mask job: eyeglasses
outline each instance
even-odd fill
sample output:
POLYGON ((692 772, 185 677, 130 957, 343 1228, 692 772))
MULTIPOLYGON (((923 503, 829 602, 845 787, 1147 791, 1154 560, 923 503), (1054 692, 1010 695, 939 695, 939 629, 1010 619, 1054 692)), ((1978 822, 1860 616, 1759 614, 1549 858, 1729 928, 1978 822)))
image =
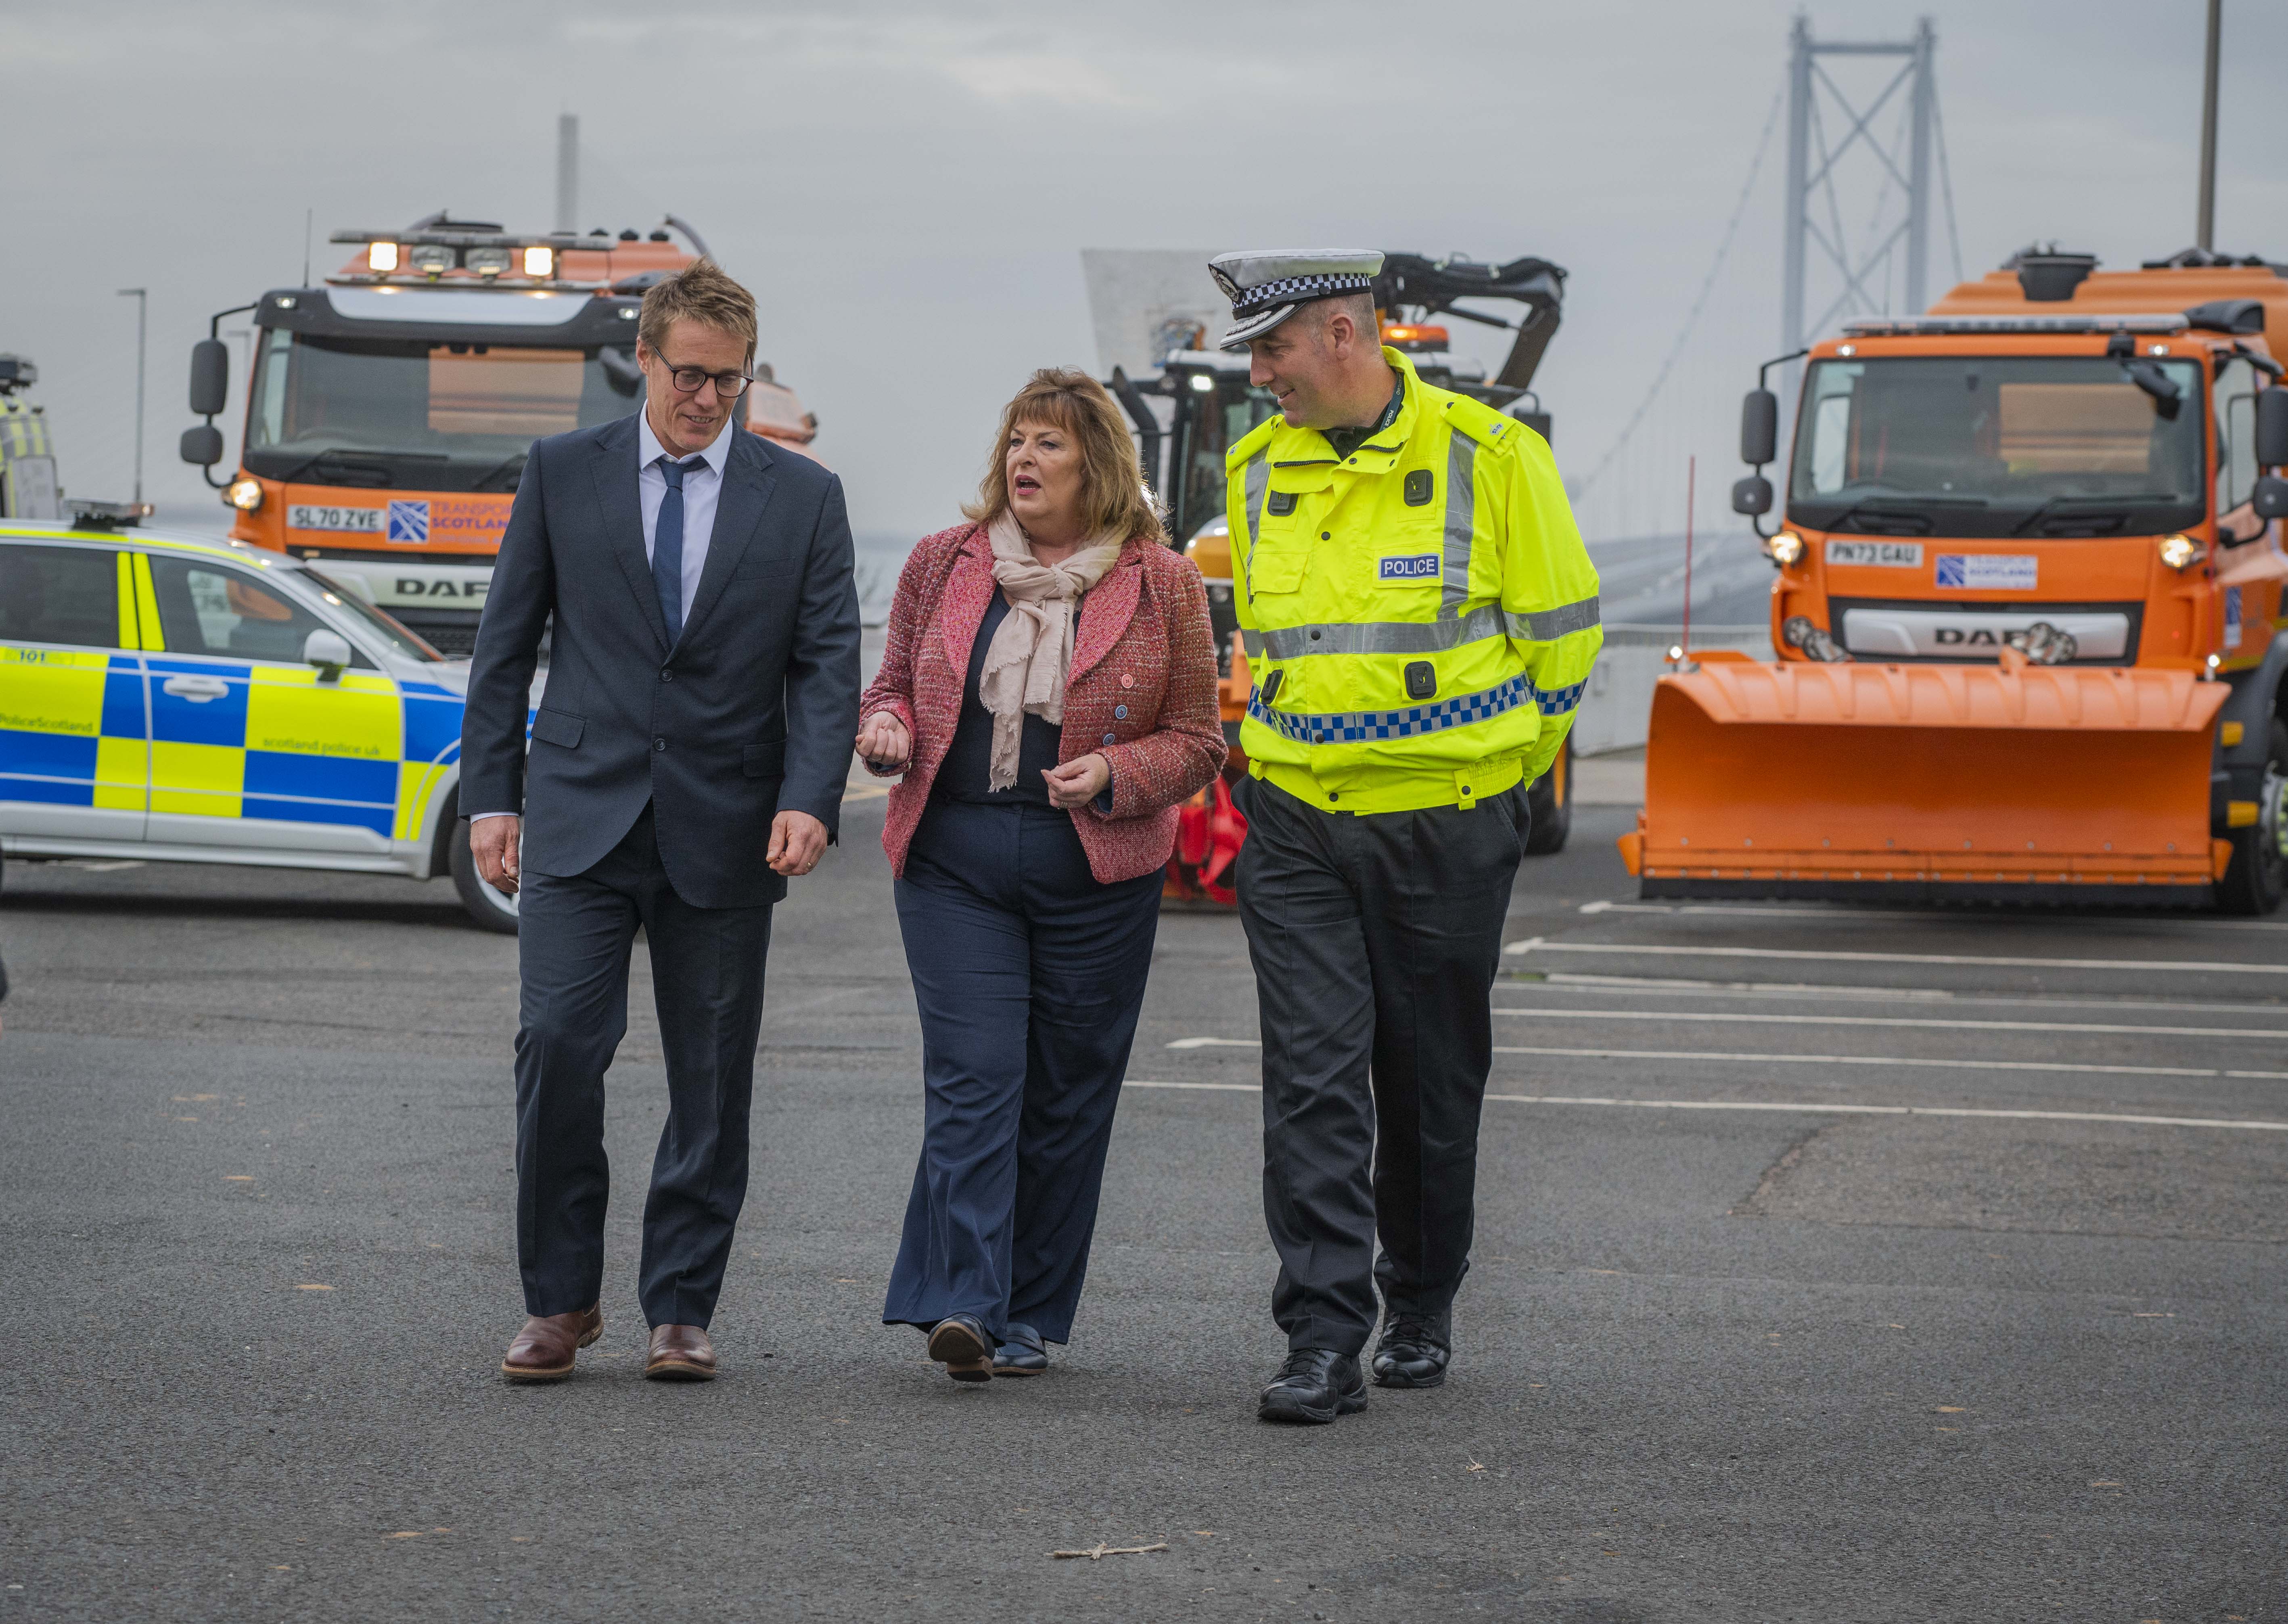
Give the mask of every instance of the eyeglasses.
POLYGON ((712 381, 717 399, 725 401, 735 400, 743 394, 753 380, 746 375, 736 372, 711 373, 697 367, 677 367, 664 362, 664 358, 661 357, 674 387, 679 394, 696 394, 704 383, 712 381))

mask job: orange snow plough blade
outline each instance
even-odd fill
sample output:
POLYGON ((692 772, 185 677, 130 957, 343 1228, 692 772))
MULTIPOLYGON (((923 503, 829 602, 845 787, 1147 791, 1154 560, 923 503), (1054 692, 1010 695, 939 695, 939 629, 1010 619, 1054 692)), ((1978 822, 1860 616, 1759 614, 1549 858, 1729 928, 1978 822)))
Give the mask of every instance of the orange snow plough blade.
POLYGON ((2228 857, 2228 842, 2211 839, 2210 777, 2218 713, 2229 690, 2180 670, 2029 666, 2013 651, 1998 666, 1784 663, 1716 658, 1658 681, 1651 709, 1644 812, 1621 849, 1646 898, 1728 896, 2205 904, 2228 857))

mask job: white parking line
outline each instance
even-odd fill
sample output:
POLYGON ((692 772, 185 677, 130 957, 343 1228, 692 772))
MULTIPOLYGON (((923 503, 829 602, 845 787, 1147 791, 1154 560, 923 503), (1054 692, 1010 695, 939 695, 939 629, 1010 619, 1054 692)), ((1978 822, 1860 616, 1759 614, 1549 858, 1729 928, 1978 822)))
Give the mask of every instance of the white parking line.
POLYGON ((1603 1009, 1532 1009, 1495 1007, 1494 1015, 1513 1018, 1564 1019, 1892 1027, 1974 1031, 1992 1031, 2105 1034, 2133 1034, 2266 1039, 2288 1039, 2288 1030, 2022 1021, 1978 1021, 1903 1017, 1832 1016, 1696 1011, 1631 1011, 1603 1009))
MULTIPOLYGON (((1597 1096, 1568 1096, 1487 1094, 1488 1102, 1661 1110, 1936 1117, 2097 1122, 2260 1131, 2288 1131, 2288 1121, 2168 1117, 2121 1113, 1819 1103, 1653 1100, 1597 1096)), ((1128 1088, 1260 1094, 1258 1085, 1131 1079, 1123 1084, 1128 1088)))
POLYGON ((1502 951, 1511 956, 1536 952, 1622 953, 1646 956, 1689 956, 1893 963, 1940 964, 1982 967, 2077 968, 2129 971, 2288 975, 2288 964, 2241 964, 2228 961, 2124 960, 2003 956, 1929 954, 1680 945, 1553 942, 1537 935, 1509 943, 1502 951))
POLYGON ((2255 1071, 1867 1055, 1824 1055, 1693 1051, 1648 1051, 1570 1047, 1495 1046, 1494 1054, 1559 1057, 1887 1067, 2288 1081, 2288 1071, 2255 1071))
POLYGON ((1171 1041, 1165 1046, 1168 1049, 1180 1051, 1213 1047, 1260 1047, 1259 1039, 1245 1039, 1210 1037, 1191 1037, 1171 1041))
POLYGON ((1957 1007, 2070 1008, 2092 1006, 2106 1008, 2255 1015, 2277 1013, 2276 1005, 2210 1000, 2171 1000, 2093 995, 1992 996, 1933 989, 1765 982, 1724 982, 1677 977, 1610 975, 1561 971, 1522 971, 1496 983, 1497 990, 1524 993, 1562 992, 1805 1001, 1828 1000, 1936 1002, 1957 1007))
MULTIPOLYGON (((1577 911, 1583 915, 1625 912, 1748 917, 1807 917, 1841 922, 1912 920, 1947 921, 1951 916, 1934 908, 1921 911, 1710 904, 1667 904, 1597 900, 1579 905, 1577 911)), ((2128 914, 2106 914, 2093 921, 2110 925, 2163 924, 2196 929, 2288 931, 2288 923, 2186 917, 2165 911, 2128 914)))

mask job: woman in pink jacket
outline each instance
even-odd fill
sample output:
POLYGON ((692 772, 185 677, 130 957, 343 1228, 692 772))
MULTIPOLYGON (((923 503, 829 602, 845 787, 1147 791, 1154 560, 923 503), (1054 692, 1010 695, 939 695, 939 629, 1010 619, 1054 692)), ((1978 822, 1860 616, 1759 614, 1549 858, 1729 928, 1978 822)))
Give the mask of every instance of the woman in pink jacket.
POLYGON ((1225 758, 1210 614, 1197 569, 1164 544, 1125 425, 1101 386, 1080 371, 1042 370, 1009 403, 969 521, 918 543, 900 577, 882 667, 862 701, 858 750, 878 774, 904 773, 891 794, 884 836, 925 1039, 926 1134, 883 1318, 927 1331, 930 1354, 957 1381, 1039 1373, 1047 1368, 1046 1342, 1066 1342, 1084 1275, 1108 1137, 1149 968, 1162 881, 1181 804, 1214 777, 1225 758))

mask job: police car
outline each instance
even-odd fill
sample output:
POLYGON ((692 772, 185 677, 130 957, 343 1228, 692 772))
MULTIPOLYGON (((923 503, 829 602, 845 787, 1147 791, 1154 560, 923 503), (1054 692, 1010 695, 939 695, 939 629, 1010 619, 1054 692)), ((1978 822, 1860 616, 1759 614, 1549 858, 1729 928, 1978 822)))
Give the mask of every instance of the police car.
POLYGON ((316 869, 432 878, 449 873, 471 917, 489 930, 515 931, 516 904, 476 875, 457 816, 457 777, 467 663, 447 658, 343 583, 299 561, 243 543, 39 522, 0 521, 0 853, 19 857, 110 857, 316 869))

